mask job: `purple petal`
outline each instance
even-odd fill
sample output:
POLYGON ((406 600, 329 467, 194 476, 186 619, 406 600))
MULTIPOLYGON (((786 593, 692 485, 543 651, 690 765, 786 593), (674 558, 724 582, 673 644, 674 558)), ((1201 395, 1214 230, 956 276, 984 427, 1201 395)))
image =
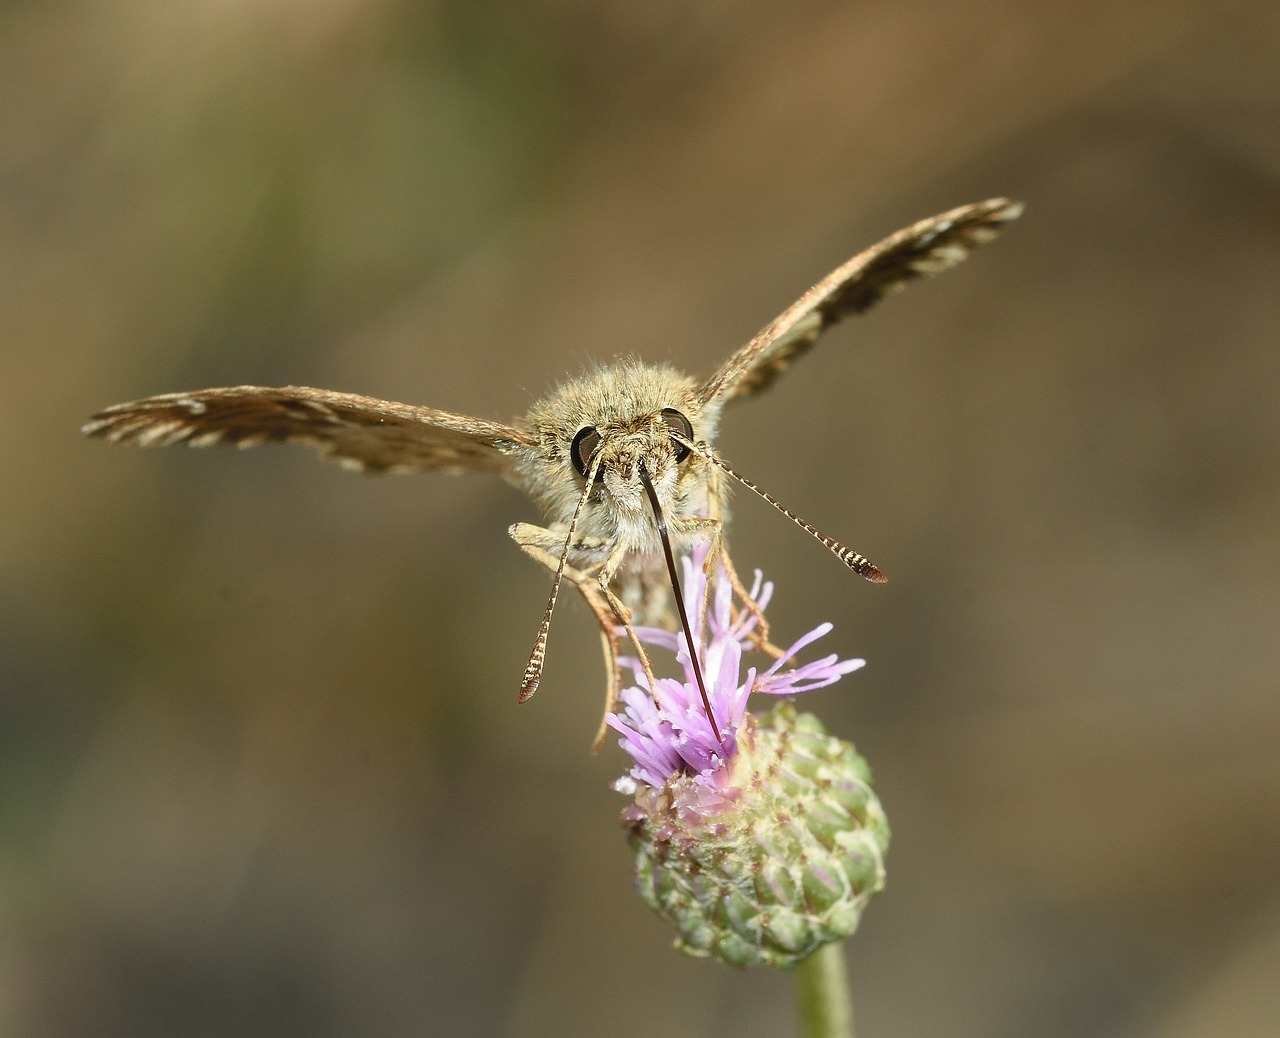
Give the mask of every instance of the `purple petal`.
MULTIPOLYGON (((707 577, 702 567, 708 548, 701 544, 681 560, 685 574, 684 597, 693 628, 715 726, 708 719, 683 632, 649 627, 634 628, 641 643, 673 653, 683 678, 659 678, 651 695, 643 668, 635 658, 623 657, 618 662, 632 671, 636 683, 620 693, 620 709, 607 717, 607 724, 621 735, 620 744, 634 762, 622 784, 642 783, 659 788, 676 774, 694 774, 701 791, 686 807, 691 812, 713 812, 735 793, 731 787, 729 767, 738 750, 737 735, 745 718, 750 694, 793 695, 828 685, 864 665, 863 659, 841 660, 834 654, 798 666, 791 663, 800 651, 829 632, 833 626, 825 622, 798 640, 762 674, 752 667, 742 674, 742 658, 759 623, 758 613, 744 609, 735 619, 732 588, 722 569, 707 614, 706 631, 702 629, 702 609, 707 577)), ((775 586, 756 571, 750 594, 761 612, 770 599, 775 586)))

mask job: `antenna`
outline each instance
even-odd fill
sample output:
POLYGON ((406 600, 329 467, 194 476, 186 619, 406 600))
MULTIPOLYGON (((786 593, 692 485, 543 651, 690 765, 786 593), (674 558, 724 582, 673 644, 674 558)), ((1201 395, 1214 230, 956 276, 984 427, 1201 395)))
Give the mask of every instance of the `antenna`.
POLYGON ((594 481, 602 460, 598 455, 588 474, 585 487, 575 507, 557 567, 549 599, 530 658, 525 670, 518 698, 522 704, 535 693, 540 683, 550 626, 570 548, 577 523, 587 500, 594 486, 594 481))
POLYGON ((849 568, 871 582, 879 584, 887 583, 888 578, 864 556, 838 541, 823 534, 811 524, 784 506, 778 500, 751 481, 737 472, 714 453, 707 443, 700 441, 694 442, 672 432, 672 439, 724 470, 727 474, 761 498, 821 543, 849 568))

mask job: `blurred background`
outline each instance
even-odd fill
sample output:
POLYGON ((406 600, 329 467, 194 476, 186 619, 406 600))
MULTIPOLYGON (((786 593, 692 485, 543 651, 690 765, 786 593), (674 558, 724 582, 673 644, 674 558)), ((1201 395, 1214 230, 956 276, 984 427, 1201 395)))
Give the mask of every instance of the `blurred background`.
POLYGON ((738 567, 777 579, 773 627, 783 642, 830 618, 832 651, 869 658, 867 669, 804 702, 871 759, 894 830, 887 886, 848 948, 861 1035, 1181 1037, 1275 1035, 1280 1014, 1280 402, 1280 8, 1257 2, 918 3, 283 0, 249 3, 51 1, 0 6, 0 1034, 49 1036, 794 1034, 790 977, 685 959, 631 892, 616 745, 590 755, 604 678, 591 616, 572 595, 561 601, 541 693, 523 708, 514 699, 550 582, 506 537, 508 523, 538 518, 518 492, 488 477, 355 477, 300 450, 140 452, 82 439, 76 429, 98 407, 154 393, 236 383, 321 385, 509 421, 565 375, 631 353, 703 375, 830 268, 902 225, 993 194, 1025 199, 1026 217, 967 264, 837 328, 772 391, 727 413, 720 444, 727 459, 810 520, 875 559, 893 582, 867 586, 761 503, 738 494, 730 537, 738 567))

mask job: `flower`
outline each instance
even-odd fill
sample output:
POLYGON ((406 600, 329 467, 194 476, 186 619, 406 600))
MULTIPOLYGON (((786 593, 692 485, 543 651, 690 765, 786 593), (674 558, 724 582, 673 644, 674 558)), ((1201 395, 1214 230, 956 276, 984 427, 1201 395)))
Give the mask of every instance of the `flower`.
MULTIPOLYGON (((746 715, 748 697, 753 693, 784 697, 827 686, 866 664, 864 659, 840 660, 835 654, 785 670, 800 651, 832 630, 833 625, 825 622, 798 640, 762 673, 751 667, 741 678, 742 655, 754 646, 752 637, 758 626, 758 615, 745 610, 735 619, 732 607, 732 586, 726 578, 717 581, 713 603, 707 613, 707 632, 701 630, 706 577, 703 566, 707 548, 700 547, 683 560, 685 599, 719 737, 705 713, 684 634, 653 627, 635 627, 640 642, 672 651, 683 670, 683 679, 660 678, 651 695, 642 665, 631 657, 622 661, 632 668, 637 684, 621 692, 622 711, 610 714, 606 722, 623 736, 620 745, 634 760, 629 779, 657 787, 677 774, 694 774, 703 785, 723 783, 737 750, 737 734, 746 715)), ((761 614, 772 598, 774 588, 758 570, 749 593, 761 614)), ((635 792, 623 779, 623 792, 635 792)))
MULTIPOLYGON (((763 964, 789 969, 823 944, 851 935, 869 898, 883 886, 889 824, 871 787, 869 768, 851 744, 829 735, 815 716, 797 713, 785 697, 831 684, 865 663, 831 655, 810 663, 794 664, 797 654, 832 629, 826 622, 798 640, 765 670, 743 669, 743 654, 753 649, 759 614, 746 611, 734 617, 730 581, 720 578, 702 631, 705 549, 684 560, 685 597, 715 723, 707 718, 683 633, 637 627, 641 643, 674 652, 683 678, 658 678, 651 692, 642 665, 628 659, 637 683, 621 694, 621 709, 608 717, 633 765, 614 787, 635 799, 623 813, 635 856, 636 888, 644 902, 676 928, 676 947, 693 956, 716 956, 736 967, 763 964), (746 709, 752 693, 785 698, 761 718, 746 709)), ((749 595, 762 613, 774 590, 757 574, 749 595)))

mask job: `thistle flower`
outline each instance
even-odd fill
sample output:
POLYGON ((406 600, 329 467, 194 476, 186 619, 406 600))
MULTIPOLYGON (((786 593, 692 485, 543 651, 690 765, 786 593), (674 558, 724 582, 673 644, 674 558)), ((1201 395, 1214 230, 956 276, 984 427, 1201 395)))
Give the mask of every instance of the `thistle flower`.
MULTIPOLYGON (((869 768, 850 744, 829 735, 813 715, 797 713, 786 698, 761 718, 747 711, 749 696, 788 697, 831 684, 865 664, 861 659, 840 660, 835 654, 802 665, 794 662, 798 653, 832 629, 826 622, 798 640, 765 670, 741 669, 759 621, 750 611, 733 616, 731 584, 720 578, 703 631, 704 548, 683 561, 685 598, 719 737, 706 716, 683 634, 654 628, 636 628, 642 643, 673 652, 684 676, 660 679, 651 691, 639 661, 627 660, 637 683, 621 693, 621 709, 607 719, 633 763, 614 788, 635 798, 623 814, 635 856, 637 890, 646 903, 676 928, 676 947, 695 956, 713 955, 735 966, 766 964, 789 969, 823 944, 848 936, 855 929, 866 901, 884 885, 883 857, 889 834, 886 818, 870 786, 869 768)), ((774 589, 758 572, 749 596, 764 610, 774 589)))

